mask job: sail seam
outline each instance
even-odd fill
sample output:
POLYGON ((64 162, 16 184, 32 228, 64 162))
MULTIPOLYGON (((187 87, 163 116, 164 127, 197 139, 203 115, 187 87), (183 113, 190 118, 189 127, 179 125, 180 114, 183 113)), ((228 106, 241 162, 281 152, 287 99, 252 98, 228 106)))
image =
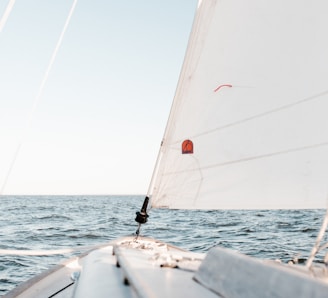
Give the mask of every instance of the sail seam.
MULTIPOLYGON (((257 114, 241 120, 234 122, 203 132, 202 132, 189 137, 193 139, 206 135, 235 126, 254 120, 268 115, 292 108, 298 105, 312 101, 317 99, 327 94, 328 94, 328 90, 325 91, 320 93, 306 98, 286 105, 281 106, 277 108, 263 112, 264 113, 257 114)), ((170 144, 171 145, 173 145, 181 142, 182 140, 183 139, 179 139, 179 140, 170 144)))
POLYGON ((328 146, 328 142, 324 142, 322 143, 300 147, 288 149, 286 150, 269 153, 261 155, 253 156, 235 160, 219 163, 198 168, 187 169, 182 171, 178 171, 170 172, 163 174, 163 176, 175 174, 179 173, 192 172, 207 169, 218 167, 221 167, 229 165, 241 163, 259 159, 269 158, 275 156, 287 154, 311 149, 326 146, 328 146))

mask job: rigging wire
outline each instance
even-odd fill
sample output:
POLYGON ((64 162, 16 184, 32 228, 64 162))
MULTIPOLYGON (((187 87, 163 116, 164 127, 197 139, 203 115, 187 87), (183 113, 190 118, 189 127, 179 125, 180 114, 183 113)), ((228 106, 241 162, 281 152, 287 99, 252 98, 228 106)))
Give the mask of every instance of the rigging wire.
POLYGON ((311 266, 316 254, 325 246, 321 247, 320 248, 320 244, 327 228, 328 224, 328 209, 327 207, 326 212, 322 225, 317 237, 315 244, 312 249, 311 253, 306 263, 306 266, 309 270, 311 266))
POLYGON ((10 15, 15 3, 15 0, 9 0, 9 1, 5 10, 0 20, 0 33, 1 33, 10 15))
MULTIPOLYGON (((12 159, 4 180, 0 189, 0 195, 3 194, 10 176, 12 171, 14 167, 18 156, 21 150, 23 144, 27 136, 36 110, 42 96, 43 91, 53 65, 65 34, 76 6, 78 0, 74 0, 72 5, 59 38, 56 45, 49 62, 47 68, 40 85, 37 95, 34 100, 32 106, 27 122, 22 133, 22 135, 16 150, 12 159)), ((5 15, 8 17, 10 12, 5 15)), ((15 1, 10 1, 13 2, 15 1)), ((9 6, 10 2, 8 5, 9 6)))

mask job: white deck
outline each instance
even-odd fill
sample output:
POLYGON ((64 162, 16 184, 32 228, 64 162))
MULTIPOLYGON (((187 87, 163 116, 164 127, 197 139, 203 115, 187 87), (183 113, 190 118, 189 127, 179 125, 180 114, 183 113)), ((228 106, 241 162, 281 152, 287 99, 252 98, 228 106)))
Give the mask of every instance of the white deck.
POLYGON ((92 251, 78 259, 74 259, 28 281, 4 296, 5 298, 14 297, 24 298, 65 297, 87 298, 94 297, 181 297, 186 295, 190 297, 195 296, 217 297, 216 295, 202 286, 193 279, 193 275, 200 265, 203 255, 184 251, 170 246, 157 241, 140 239, 135 243, 132 238, 124 238, 92 251), (75 284, 70 276, 73 272, 81 274, 75 284))
MULTIPOLYGON (((187 252, 151 239, 142 238, 135 243, 132 237, 117 240, 93 250, 79 258, 71 260, 25 283, 3 297, 8 298, 16 297, 25 298, 36 298, 53 297, 57 298, 124 297, 235 297, 250 297, 254 298, 275 297, 327 297, 328 285, 326 280, 314 278, 312 271, 295 270, 296 266, 288 266, 261 261, 223 249, 215 248, 208 253, 205 259, 203 254, 187 252), (72 273, 79 274, 79 278, 74 281, 71 278, 72 273)), ((323 268, 323 275, 327 269, 323 268)))

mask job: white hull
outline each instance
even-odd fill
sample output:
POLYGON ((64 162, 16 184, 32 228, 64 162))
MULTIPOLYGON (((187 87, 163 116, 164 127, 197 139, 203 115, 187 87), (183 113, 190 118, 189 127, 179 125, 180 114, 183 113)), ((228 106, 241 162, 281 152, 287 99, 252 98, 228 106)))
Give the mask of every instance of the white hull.
POLYGON ((316 274, 321 276, 314 277, 314 270, 308 271, 295 265, 289 266, 273 262, 261 261, 223 249, 217 248, 211 249, 208 255, 188 252, 152 239, 140 238, 136 242, 132 236, 113 241, 98 247, 76 258, 70 260, 24 283, 4 296, 5 298, 14 297, 28 298, 61 297, 74 297, 78 298, 91 297, 219 297, 327 297, 328 289, 327 277, 325 268, 318 269, 316 274), (75 280, 72 276, 78 276, 75 280))

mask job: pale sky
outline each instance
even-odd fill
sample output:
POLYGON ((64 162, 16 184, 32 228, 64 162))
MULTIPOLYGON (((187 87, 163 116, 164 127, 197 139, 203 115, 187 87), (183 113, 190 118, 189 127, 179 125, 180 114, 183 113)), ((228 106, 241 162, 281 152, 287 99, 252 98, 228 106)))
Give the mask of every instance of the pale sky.
MULTIPOLYGON (((5 188, 3 194, 146 194, 149 184, 181 68, 196 7, 198 0, 135 1, 119 0, 78 0, 75 9, 35 112, 31 112, 51 57, 63 28, 73 2, 68 0, 16 0, 0 35, 0 187, 3 184, 18 145, 24 140, 5 188), (33 115, 30 123, 29 116, 33 115)), ((9 0, 0 0, 0 19, 5 13, 9 0)))

